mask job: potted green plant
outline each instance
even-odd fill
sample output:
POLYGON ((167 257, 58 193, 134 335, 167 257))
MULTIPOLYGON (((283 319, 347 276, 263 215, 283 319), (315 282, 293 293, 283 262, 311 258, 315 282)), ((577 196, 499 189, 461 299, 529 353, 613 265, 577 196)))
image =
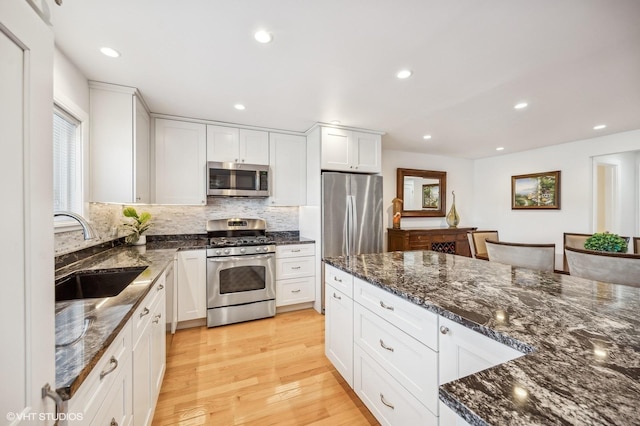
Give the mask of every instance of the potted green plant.
POLYGON ((611 252, 621 252, 623 253, 627 252, 627 241, 618 235, 607 232, 602 233, 596 233, 585 240, 584 248, 588 250, 611 252))
POLYGON ((125 237, 125 242, 134 245, 142 245, 146 244, 146 235, 142 235, 151 227, 151 214, 148 212, 143 212, 139 215, 134 207, 125 207, 123 210, 123 215, 132 220, 125 221, 123 225, 126 229, 132 232, 125 237))

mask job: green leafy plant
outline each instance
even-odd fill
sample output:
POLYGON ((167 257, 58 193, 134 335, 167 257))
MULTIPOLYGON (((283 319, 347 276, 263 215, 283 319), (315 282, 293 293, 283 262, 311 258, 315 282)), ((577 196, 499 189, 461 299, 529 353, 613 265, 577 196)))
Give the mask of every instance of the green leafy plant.
POLYGON ((607 232, 602 233, 595 233, 585 241, 584 248, 590 250, 612 252, 627 252, 627 241, 623 238, 616 234, 612 234, 607 232))
POLYGON ((131 207, 125 207, 123 210, 123 215, 131 220, 124 222, 124 228, 133 232, 125 237, 125 241, 128 243, 133 243, 139 240, 141 235, 151 227, 151 214, 148 212, 143 212, 139 215, 135 208, 131 207))

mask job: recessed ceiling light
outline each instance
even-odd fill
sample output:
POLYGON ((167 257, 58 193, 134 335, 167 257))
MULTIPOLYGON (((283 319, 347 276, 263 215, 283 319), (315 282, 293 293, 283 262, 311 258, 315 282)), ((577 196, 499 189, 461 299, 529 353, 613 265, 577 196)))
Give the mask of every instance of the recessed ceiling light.
POLYGON ((334 120, 330 122, 330 124, 337 125, 341 124, 341 121, 337 120, 334 120))
POLYGON ((526 102, 521 102, 513 106, 515 107, 513 108, 518 110, 526 108, 528 105, 528 103, 526 102))
POLYGON ((500 151, 504 150, 504 147, 498 147, 497 146, 496 151, 500 151))
POLYGON ((234 107, 235 109, 240 110, 244 110, 247 108, 244 105, 240 104, 235 104, 234 107))
POLYGON ((114 49, 109 47, 102 47, 100 50, 100 52, 109 57, 116 58, 120 56, 120 53, 114 49))
POLYGON ((397 72, 396 77, 399 79, 405 79, 411 76, 412 75, 412 71, 407 69, 405 69, 397 72))
POLYGON ((597 125, 592 128, 595 130, 601 130, 607 127, 606 126, 605 124, 599 124, 601 125, 597 125))
POLYGON ((428 140, 429 140, 433 137, 431 135, 427 134, 428 135, 424 135, 423 138, 423 139, 428 140))
POLYGON ((273 38, 272 34, 264 30, 260 30, 256 32, 255 31, 254 36, 255 40, 261 43, 265 44, 270 42, 274 39, 273 38))

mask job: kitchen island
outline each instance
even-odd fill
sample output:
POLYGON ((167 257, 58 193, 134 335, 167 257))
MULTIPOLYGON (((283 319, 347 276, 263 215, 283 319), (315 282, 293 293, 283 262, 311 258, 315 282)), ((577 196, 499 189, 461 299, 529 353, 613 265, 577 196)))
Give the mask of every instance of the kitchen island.
POLYGON ((620 425, 640 425, 640 413, 637 406, 640 394, 640 288, 594 282, 565 275, 535 271, 430 251, 411 251, 374 254, 324 259, 327 264, 410 302, 438 316, 442 322, 450 320, 527 355, 439 386, 439 400, 469 423, 474 425, 589 424, 620 425))

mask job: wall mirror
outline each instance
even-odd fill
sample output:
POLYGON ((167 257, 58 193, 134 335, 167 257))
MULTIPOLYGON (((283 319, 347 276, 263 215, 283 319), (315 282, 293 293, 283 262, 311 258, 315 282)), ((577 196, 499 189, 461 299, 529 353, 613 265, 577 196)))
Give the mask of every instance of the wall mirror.
POLYGON ((446 206, 446 172, 414 169, 409 169, 397 168, 397 191, 396 196, 403 200, 401 216, 406 217, 444 217, 446 206))

